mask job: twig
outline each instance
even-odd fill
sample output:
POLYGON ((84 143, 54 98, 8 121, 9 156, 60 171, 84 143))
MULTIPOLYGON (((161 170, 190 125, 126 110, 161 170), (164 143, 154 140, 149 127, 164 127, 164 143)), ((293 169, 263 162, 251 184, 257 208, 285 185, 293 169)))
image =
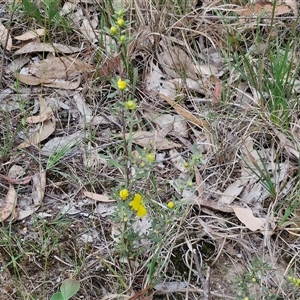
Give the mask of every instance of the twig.
POLYGON ((210 268, 208 265, 207 270, 206 277, 203 287, 203 291, 204 295, 203 300, 209 300, 210 298, 210 268))

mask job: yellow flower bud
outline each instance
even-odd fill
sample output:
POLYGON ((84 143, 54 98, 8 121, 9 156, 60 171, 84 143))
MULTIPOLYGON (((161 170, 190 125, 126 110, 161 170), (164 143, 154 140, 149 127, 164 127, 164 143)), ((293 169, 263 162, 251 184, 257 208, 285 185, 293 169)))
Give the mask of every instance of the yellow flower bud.
POLYGON ((124 19, 120 17, 120 18, 117 19, 117 24, 119 27, 123 27, 125 23, 124 19))
POLYGON ((167 206, 169 209, 173 209, 175 205, 173 201, 169 201, 171 202, 168 202, 167 206))
POLYGON ((116 35, 118 31, 118 28, 114 26, 113 25, 110 29, 110 33, 113 35, 116 35))
POLYGON ((126 41, 126 36, 125 35, 121 35, 119 40, 122 44, 123 43, 126 41))
POLYGON ((125 107, 130 110, 131 110, 135 109, 137 105, 136 104, 133 100, 127 100, 129 101, 125 102, 125 107))

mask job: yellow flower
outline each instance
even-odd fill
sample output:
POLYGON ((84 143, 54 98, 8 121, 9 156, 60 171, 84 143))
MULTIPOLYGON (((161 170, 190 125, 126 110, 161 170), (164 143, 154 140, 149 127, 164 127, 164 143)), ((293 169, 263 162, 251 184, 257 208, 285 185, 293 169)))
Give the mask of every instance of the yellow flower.
POLYGON ((131 110, 135 109, 137 105, 136 104, 133 100, 127 100, 129 101, 125 102, 125 107, 130 110, 131 110))
POLYGON ((143 217, 147 214, 147 210, 145 206, 141 204, 138 209, 137 212, 137 216, 139 217, 143 217))
POLYGON ((117 85, 118 89, 122 91, 126 89, 127 85, 126 81, 124 81, 120 78, 121 79, 118 79, 117 85))
POLYGON ((127 199, 129 195, 129 191, 126 189, 122 189, 119 193, 119 195, 122 200, 126 200, 127 199))
POLYGON ((175 205, 173 201, 169 201, 171 202, 168 202, 167 206, 169 209, 173 209, 175 205))
POLYGON ((155 160, 155 154, 154 153, 150 153, 146 155, 146 157, 149 163, 153 163, 155 160))
POLYGON ((110 33, 113 35, 116 35, 118 31, 118 28, 114 26, 113 25, 110 29, 110 33))
POLYGON ((139 208, 142 204, 141 205, 142 201, 142 196, 139 194, 135 194, 134 198, 133 199, 129 204, 134 210, 138 211, 139 208))
POLYGON ((125 23, 124 19, 120 17, 120 18, 117 19, 117 24, 119 27, 123 27, 125 23))

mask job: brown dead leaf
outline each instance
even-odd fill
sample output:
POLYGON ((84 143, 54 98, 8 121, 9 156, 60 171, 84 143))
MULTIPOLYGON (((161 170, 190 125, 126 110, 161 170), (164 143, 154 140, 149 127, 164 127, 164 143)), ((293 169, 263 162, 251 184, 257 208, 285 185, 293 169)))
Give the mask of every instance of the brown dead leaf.
POLYGON ((15 52, 14 55, 18 55, 30 53, 41 52, 59 52, 67 54, 70 54, 75 53, 80 51, 81 49, 77 47, 67 46, 61 44, 55 43, 51 44, 38 42, 30 42, 15 52))
POLYGON ((182 147, 181 145, 168 140, 164 137, 165 135, 157 131, 152 132, 144 131, 139 131, 141 132, 136 132, 132 134, 132 136, 129 133, 125 134, 125 138, 128 139, 132 137, 132 141, 134 143, 139 145, 143 147, 147 147, 154 148, 158 150, 164 150, 171 149, 177 147, 182 147))
POLYGON ((12 178, 13 179, 17 179, 22 178, 25 172, 24 168, 22 166, 14 164, 15 165, 12 165, 8 172, 8 177, 12 178))
POLYGON ((98 41, 97 31, 94 29, 98 26, 97 22, 95 22, 95 19, 85 18, 82 21, 81 28, 80 26, 79 30, 84 36, 86 38, 93 44, 98 41), (92 22, 93 20, 94 22, 92 22), (93 26, 94 25, 96 26, 93 26))
MULTIPOLYGON (((117 71, 119 71, 121 64, 121 55, 117 55, 116 57, 108 59, 98 70, 98 75, 100 79, 104 77, 106 78, 111 76, 117 71)), ((121 71, 120 73, 122 73, 121 71)))
POLYGON ((298 16, 298 6, 296 0, 284 0, 284 3, 291 8, 293 12, 295 17, 297 18, 298 16))
POLYGON ((18 179, 14 179, 4 175, 0 174, 0 177, 12 184, 16 184, 25 185, 29 183, 32 177, 33 176, 30 176, 18 179))
POLYGON ((46 82, 41 80, 41 79, 31 75, 24 74, 18 73, 13 74, 15 75, 16 79, 22 83, 24 83, 28 85, 34 85, 32 86, 38 85, 44 83, 51 83, 51 80, 46 81, 46 82))
POLYGON ((28 117, 26 120, 27 123, 31 124, 36 123, 40 123, 45 121, 50 118, 53 114, 52 108, 47 104, 44 98, 43 99, 41 95, 39 95, 40 109, 40 114, 36 116, 28 117))
POLYGON ((6 47, 6 50, 11 51, 12 45, 12 39, 7 28, 0 22, 0 42, 3 48, 6 47))
POLYGON ((165 40, 160 42, 161 47, 162 45, 163 51, 157 56, 161 66, 168 75, 172 78, 181 78, 184 73, 185 77, 197 80, 197 77, 194 64, 193 63, 187 54, 184 50, 177 46, 172 45, 169 41, 165 40))
POLYGON ((28 67, 22 69, 20 73, 16 73, 15 76, 20 82, 30 85, 36 85, 43 84, 43 86, 50 87, 66 89, 76 89, 80 85, 82 73, 91 73, 95 67, 78 59, 70 57, 53 57, 33 64, 28 67))
POLYGON ((200 205, 215 211, 219 211, 228 213, 232 213, 233 211, 234 206, 220 203, 218 201, 212 200, 208 200, 201 198, 203 197, 198 197, 199 203, 200 205))
MULTIPOLYGON (((271 15, 273 12, 273 3, 266 1, 262 0, 257 2, 253 5, 254 4, 246 4, 243 10, 237 10, 237 12, 240 16, 249 17, 253 17, 258 15, 267 14, 271 15)), ((291 8, 288 6, 284 4, 280 5, 277 5, 274 12, 274 16, 278 16, 287 13, 291 12, 291 8)))
POLYGON ((202 197, 204 191, 205 183, 205 182, 202 177, 197 167, 195 165, 194 169, 195 175, 195 179, 197 186, 198 197, 202 197))
POLYGON ((42 170, 41 172, 35 174, 32 178, 32 196, 35 207, 36 207, 40 206, 44 198, 45 191, 46 185, 46 171, 42 170))
POLYGON ((41 28, 43 29, 32 30, 28 31, 21 35, 13 37, 18 40, 25 41, 32 39, 34 39, 40 36, 44 36, 45 34, 45 29, 41 28))
POLYGON ((116 200, 109 199, 106 195, 103 195, 99 194, 86 191, 84 191, 83 194, 87 197, 100 202, 115 202, 116 200))
POLYGON ((46 143, 42 148, 40 153, 46 156, 50 156, 61 151, 67 152, 71 151, 72 148, 74 148, 81 143, 81 140, 85 137, 84 132, 80 131, 78 131, 73 134, 70 134, 66 136, 59 137, 55 137, 46 142, 46 143))
POLYGON ((192 123, 201 127, 202 128, 209 129, 209 125, 206 121, 201 119, 202 118, 195 117, 195 116, 180 105, 175 102, 174 100, 167 96, 162 94, 159 94, 159 96, 167 102, 175 109, 177 113, 192 123))
MULTIPOLYGON (((146 75, 145 78, 146 90, 151 93, 149 95, 153 94, 153 97, 156 97, 157 93, 163 94, 169 97, 175 97, 176 93, 176 85, 170 80, 165 80, 165 76, 157 65, 153 63, 153 60, 150 64, 149 71, 146 75)), ((187 80, 189 79, 188 77, 187 80)))
POLYGON ((15 214, 14 219, 15 221, 19 221, 24 219, 27 218, 27 217, 32 215, 37 209, 26 210, 22 210, 17 208, 15 214))
POLYGON ((238 179, 231 184, 230 184, 222 194, 218 202, 224 204, 231 204, 237 196, 241 193, 245 186, 248 182, 248 180, 244 179, 238 179))
POLYGON ((46 59, 40 62, 35 63, 31 65, 28 69, 29 74, 41 79, 43 83, 47 83, 48 84, 57 79, 68 80, 77 76, 81 73, 89 73, 94 70, 94 66, 93 66, 78 59, 70 57, 54 57, 52 58, 46 59))
POLYGON ((16 204, 17 198, 17 194, 13 186, 10 183, 9 188, 9 189, 4 200, 4 205, 1 209, 0 214, 0 222, 2 222, 6 220, 13 212, 16 204))
POLYGON ((298 148, 296 144, 296 143, 293 142, 285 135, 278 130, 274 128, 274 130, 276 134, 279 139, 281 146, 281 147, 285 148, 285 149, 292 158, 296 157, 298 160, 300 157, 300 152, 296 149, 298 148))
POLYGON ((20 149, 28 147, 32 145, 36 145, 40 143, 42 141, 46 139, 55 131, 56 125, 55 119, 56 118, 52 117, 51 118, 47 120, 43 123, 38 126, 38 130, 33 133, 29 138, 27 141, 25 141, 19 145, 18 144, 17 149, 20 149))
POLYGON ((73 90, 79 87, 79 86, 81 82, 81 76, 79 75, 78 77, 71 81, 64 80, 58 79, 54 80, 50 83, 43 84, 43 86, 47 87, 51 87, 61 89, 69 90, 73 90))
POLYGON ((252 210, 249 208, 237 207, 233 207, 233 210, 236 215, 236 216, 246 227, 252 231, 261 230, 263 230, 265 226, 266 222, 266 219, 264 218, 259 218, 254 216, 252 210))
POLYGON ((220 103, 222 94, 222 81, 216 77, 214 75, 213 80, 215 84, 215 85, 212 95, 213 96, 212 103, 215 104, 215 105, 220 103))

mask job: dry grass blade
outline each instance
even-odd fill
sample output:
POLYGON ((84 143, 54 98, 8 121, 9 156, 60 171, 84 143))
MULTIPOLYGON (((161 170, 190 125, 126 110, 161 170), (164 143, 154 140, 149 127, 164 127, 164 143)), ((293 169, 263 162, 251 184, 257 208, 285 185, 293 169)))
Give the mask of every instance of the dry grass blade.
POLYGON ((161 94, 159 96, 173 107, 177 113, 189 121, 198 126, 207 130, 209 130, 210 126, 209 126, 208 122, 200 118, 196 117, 191 113, 184 108, 169 97, 165 95, 161 94))

